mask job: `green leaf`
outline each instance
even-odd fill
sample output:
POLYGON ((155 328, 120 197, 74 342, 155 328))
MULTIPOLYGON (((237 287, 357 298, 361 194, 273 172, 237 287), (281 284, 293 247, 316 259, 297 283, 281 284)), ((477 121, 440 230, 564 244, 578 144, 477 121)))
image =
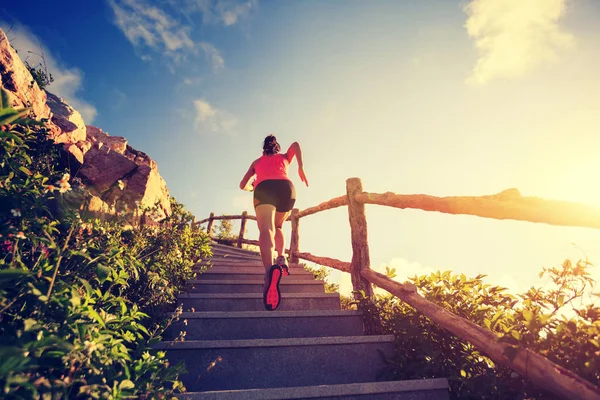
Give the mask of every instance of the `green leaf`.
POLYGON ((29 331, 36 323, 37 325, 37 320, 29 318, 29 319, 24 320, 24 331, 29 331))
POLYGON ((97 321, 102 327, 105 327, 105 323, 103 319, 101 317, 94 309, 90 308, 89 307, 88 312, 89 316, 93 319, 97 321))
POLYGON ((97 264, 96 271, 98 278, 101 283, 104 283, 109 276, 111 275, 112 269, 102 264, 97 264))
POLYGON ((0 117, 0 125, 3 125, 10 124, 15 121, 24 116, 29 110, 29 108, 24 108, 26 109, 18 110, 19 111, 15 110, 14 111, 0 117))
POLYGON ((0 280, 9 280, 19 278, 30 275, 30 271, 21 269, 3 269, 5 270, 0 270, 0 280))
POLYGON ((524 317, 526 321, 531 322, 533 320, 534 316, 534 315, 530 310, 525 309, 522 313, 523 313, 523 317, 524 317))
POLYGON ((23 166, 20 166, 19 169, 21 171, 27 175, 30 176, 34 175, 33 174, 29 169, 23 166))
POLYGON ((17 144, 21 145, 23 142, 21 138, 11 132, 0 131, 0 138, 5 138, 11 140, 11 139, 15 141, 17 144))
POLYGON ((460 376, 464 378, 468 377, 467 376, 467 374, 465 370, 461 369, 460 372, 460 376))
POLYGON ((119 385, 119 389, 122 390, 132 389, 135 388, 135 384, 131 381, 127 379, 122 381, 121 381, 119 385))
POLYGON ((4 109, 9 107, 9 103, 8 94, 5 89, 0 88, 0 109, 4 109))

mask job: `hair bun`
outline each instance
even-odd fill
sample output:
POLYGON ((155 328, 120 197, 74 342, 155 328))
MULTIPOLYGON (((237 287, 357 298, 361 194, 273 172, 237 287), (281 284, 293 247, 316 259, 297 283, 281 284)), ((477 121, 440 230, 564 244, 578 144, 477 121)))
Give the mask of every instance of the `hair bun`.
POLYGON ((263 150, 264 154, 269 155, 277 154, 280 150, 280 146, 277 141, 276 137, 272 134, 270 134, 264 139, 263 146, 263 150))

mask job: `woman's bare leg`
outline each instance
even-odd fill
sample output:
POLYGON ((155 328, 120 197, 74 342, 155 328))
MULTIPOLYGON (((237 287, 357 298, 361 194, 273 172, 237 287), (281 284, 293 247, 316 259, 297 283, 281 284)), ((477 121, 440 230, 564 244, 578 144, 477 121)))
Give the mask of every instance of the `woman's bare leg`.
POLYGON ((278 256, 281 256, 285 254, 285 237, 283 231, 283 224, 291 213, 291 211, 286 212, 276 212, 274 219, 275 229, 274 242, 275 246, 275 250, 278 256))
POLYGON ((255 207, 258 228, 259 230, 259 245, 261 252, 261 257, 264 267, 268 271, 273 264, 274 257, 275 237, 275 223, 274 219, 275 213, 275 206, 267 204, 262 204, 255 207))

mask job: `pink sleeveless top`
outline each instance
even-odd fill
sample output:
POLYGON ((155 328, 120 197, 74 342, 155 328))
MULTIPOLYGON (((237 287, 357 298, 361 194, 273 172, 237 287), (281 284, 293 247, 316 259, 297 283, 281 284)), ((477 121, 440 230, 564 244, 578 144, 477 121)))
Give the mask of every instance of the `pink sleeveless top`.
POLYGON ((256 179, 252 185, 256 188, 258 184, 265 180, 277 179, 290 180, 288 176, 289 162, 285 156, 281 154, 277 154, 270 156, 262 155, 254 166, 256 177, 256 179))

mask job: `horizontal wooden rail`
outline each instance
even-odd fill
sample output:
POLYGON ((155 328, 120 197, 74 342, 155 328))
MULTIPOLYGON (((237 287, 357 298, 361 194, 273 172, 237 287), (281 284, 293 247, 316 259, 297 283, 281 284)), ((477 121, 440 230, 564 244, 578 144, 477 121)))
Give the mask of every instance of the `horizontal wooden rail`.
POLYGON ((599 388, 568 370, 529 350, 521 347, 514 347, 506 343, 501 343, 493 332, 454 314, 420 296, 416 291, 414 285, 401 284, 392 280, 386 276, 369 269, 361 270, 361 276, 376 285, 395 295, 435 322, 462 339, 468 341, 490 357, 493 361, 504 365, 516 371, 521 375, 529 379, 535 384, 544 389, 563 396, 567 399, 600 400, 600 392, 599 388), (510 347, 516 348, 516 356, 511 360, 505 354, 505 350, 510 347))
POLYGON ((344 272, 350 272, 350 263, 339 260, 333 258, 325 257, 315 256, 309 253, 303 252, 295 252, 295 255, 299 258, 321 265, 337 269, 344 272))
MULTIPOLYGON (((235 215, 227 216, 223 215, 225 216, 216 216, 212 217, 212 220, 229 220, 242 219, 243 217, 242 215, 235 215)), ((209 217, 195 223, 198 225, 207 222, 211 220, 211 218, 209 217)), ((256 220, 256 217, 252 215, 246 215, 245 218, 253 220, 256 220)))
POLYGON ((298 213, 299 218, 303 217, 323 211, 347 205, 348 203, 347 195, 343 195, 322 203, 316 206, 311 207, 301 211, 298 213))
POLYGON ((517 189, 503 191, 499 194, 482 196, 461 196, 441 197, 419 194, 405 195, 388 192, 383 194, 363 192, 355 196, 357 200, 365 204, 376 204, 404 209, 409 208, 453 214, 463 214, 503 220, 508 219, 550 224, 562 226, 575 226, 595 228, 600 228, 600 207, 576 203, 521 196, 517 189))

